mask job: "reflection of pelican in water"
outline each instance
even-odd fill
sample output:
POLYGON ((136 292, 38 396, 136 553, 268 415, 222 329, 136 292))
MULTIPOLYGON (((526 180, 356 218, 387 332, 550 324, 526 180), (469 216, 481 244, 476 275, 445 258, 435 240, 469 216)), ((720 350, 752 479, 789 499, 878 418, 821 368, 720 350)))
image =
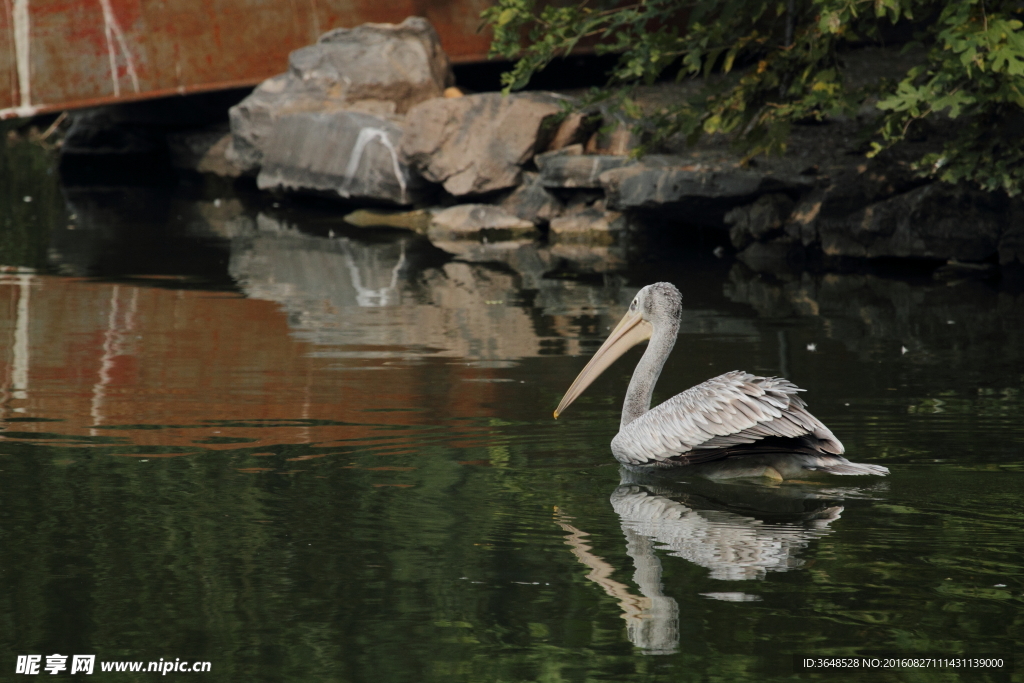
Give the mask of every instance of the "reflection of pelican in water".
MULTIPOLYGON (((562 511, 556 511, 556 522, 567 532, 566 541, 579 561, 592 569, 586 576, 618 601, 630 641, 647 654, 668 654, 677 650, 679 637, 679 603, 663 591, 661 561, 655 550, 662 550, 710 570, 709 578, 726 581, 763 580, 769 572, 785 572, 804 566, 798 554, 813 541, 832 532, 828 525, 839 518, 843 508, 831 500, 807 508, 807 502, 820 494, 792 486, 746 486, 724 487, 709 483, 717 497, 711 499, 689 491, 694 488, 688 485, 686 494, 672 487, 670 482, 655 480, 624 468, 620 485, 611 493, 611 503, 620 520, 627 551, 635 567, 633 579, 642 597, 634 595, 629 587, 612 578, 616 568, 594 553, 585 538, 589 535, 572 525, 572 519, 562 511)), ((760 600, 758 595, 734 590, 703 592, 706 598, 738 602, 760 600)))
POLYGON ((633 484, 622 484, 612 493, 611 502, 622 523, 623 529, 646 537, 673 556, 680 557, 710 570, 709 578, 729 581, 763 579, 768 572, 785 572, 805 564, 796 554, 813 540, 830 533, 829 525, 840 517, 843 506, 821 507, 811 512, 797 514, 795 520, 779 523, 771 523, 726 509, 695 509, 695 499, 688 499, 686 504, 668 497, 672 492, 663 488, 633 484))
MULTIPOLYGON (((612 452, 620 462, 629 466, 666 467, 688 465, 769 452, 801 455, 797 469, 818 470, 836 474, 888 474, 883 466, 852 463, 841 456, 845 448, 826 426, 806 410, 806 405, 797 394, 801 390, 786 379, 760 377, 740 371, 729 372, 688 389, 651 410, 652 391, 676 340, 682 308, 680 292, 670 283, 656 283, 643 288, 632 301, 629 310, 569 389, 556 410, 556 418, 589 386, 591 382, 628 349, 644 340, 650 342, 630 380, 623 408, 619 433, 612 439, 612 452)), ((771 475, 783 478, 782 472, 771 475)))

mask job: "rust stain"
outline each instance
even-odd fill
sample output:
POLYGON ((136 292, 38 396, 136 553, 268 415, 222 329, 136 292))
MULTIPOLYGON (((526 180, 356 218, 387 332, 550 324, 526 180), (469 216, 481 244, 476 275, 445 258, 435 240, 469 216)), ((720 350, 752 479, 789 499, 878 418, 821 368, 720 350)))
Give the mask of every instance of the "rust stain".
POLYGON ((0 119, 110 103, 255 85, 266 78, 286 71, 289 52, 314 42, 320 34, 337 27, 353 27, 366 22, 399 23, 409 16, 420 15, 432 21, 453 64, 485 60, 491 34, 478 31, 481 11, 492 3, 488 0, 453 0, 444 3, 410 0, 382 3, 371 0, 310 0, 306 4, 289 1, 224 0, 216 5, 218 11, 197 11, 195 0, 168 0, 153 4, 138 0, 36 0, 6 1, 0 5, 0 34, 12 47, 0 50, 0 119))

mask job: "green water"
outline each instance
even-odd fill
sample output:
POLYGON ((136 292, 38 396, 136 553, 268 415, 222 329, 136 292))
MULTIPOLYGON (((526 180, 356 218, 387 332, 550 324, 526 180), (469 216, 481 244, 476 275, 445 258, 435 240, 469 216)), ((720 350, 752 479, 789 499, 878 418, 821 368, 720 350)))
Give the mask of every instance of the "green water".
POLYGON ((68 189, 51 197, 50 231, 18 248, 26 260, 0 276, 0 679, 13 680, 18 655, 96 654, 96 680, 152 680, 156 673, 103 673, 100 661, 208 660, 210 673, 168 674, 167 681, 768 681, 807 678, 877 681, 1024 680, 1024 669, 795 672, 793 658, 863 654, 1013 656, 1024 645, 1024 400, 1024 295, 990 284, 849 274, 771 279, 705 253, 672 253, 613 273, 554 279, 545 254, 491 255, 499 264, 458 260, 403 232, 351 230, 323 212, 245 205, 211 188, 195 187, 151 202, 134 191, 68 189), (550 411, 640 286, 667 279, 683 291, 685 312, 679 343, 658 385, 655 402, 728 369, 784 375, 806 389, 810 409, 843 440, 850 460, 886 465, 891 476, 713 482, 683 472, 655 479, 623 476, 608 450, 626 383, 640 351, 628 353, 556 422, 550 411))

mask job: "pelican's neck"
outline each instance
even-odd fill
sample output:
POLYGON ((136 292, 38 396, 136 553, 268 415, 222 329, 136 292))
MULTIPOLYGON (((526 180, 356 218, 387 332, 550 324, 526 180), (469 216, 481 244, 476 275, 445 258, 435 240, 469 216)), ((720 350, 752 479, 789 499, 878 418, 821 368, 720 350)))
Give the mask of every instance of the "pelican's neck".
POLYGON ((654 387, 676 340, 679 324, 674 320, 668 323, 662 323, 654 327, 648 346, 634 371, 627 390, 621 417, 620 429, 650 410, 654 387))

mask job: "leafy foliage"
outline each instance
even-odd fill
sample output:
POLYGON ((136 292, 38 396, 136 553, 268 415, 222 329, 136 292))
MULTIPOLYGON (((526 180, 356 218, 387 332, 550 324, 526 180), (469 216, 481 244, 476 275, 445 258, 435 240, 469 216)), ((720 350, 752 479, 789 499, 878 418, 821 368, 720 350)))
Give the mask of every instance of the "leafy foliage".
MULTIPOLYGON (((951 182, 968 180, 984 188, 1018 194, 1024 187, 1024 153, 1017 141, 1024 124, 1024 5, 1013 0, 647 0, 628 4, 590 0, 564 6, 556 3, 538 6, 534 0, 501 0, 483 14, 495 33, 491 54, 519 60, 502 78, 507 89, 523 88, 533 73, 582 44, 591 44, 598 53, 619 53, 619 60, 610 75, 609 86, 652 82, 674 68, 678 79, 703 76, 707 85, 697 98, 650 115, 654 144, 678 133, 693 141, 702 133, 730 133, 751 155, 784 151, 792 123, 853 114, 866 104, 876 106, 871 156, 907 138, 919 121, 957 118, 957 134, 939 151, 919 160, 918 171, 951 182), (903 48, 922 55, 917 65, 878 84, 856 88, 847 84, 841 50, 857 44, 879 44, 896 24, 913 29, 913 39, 903 48)), ((636 105, 621 88, 616 95, 627 111, 638 112, 636 105)))

